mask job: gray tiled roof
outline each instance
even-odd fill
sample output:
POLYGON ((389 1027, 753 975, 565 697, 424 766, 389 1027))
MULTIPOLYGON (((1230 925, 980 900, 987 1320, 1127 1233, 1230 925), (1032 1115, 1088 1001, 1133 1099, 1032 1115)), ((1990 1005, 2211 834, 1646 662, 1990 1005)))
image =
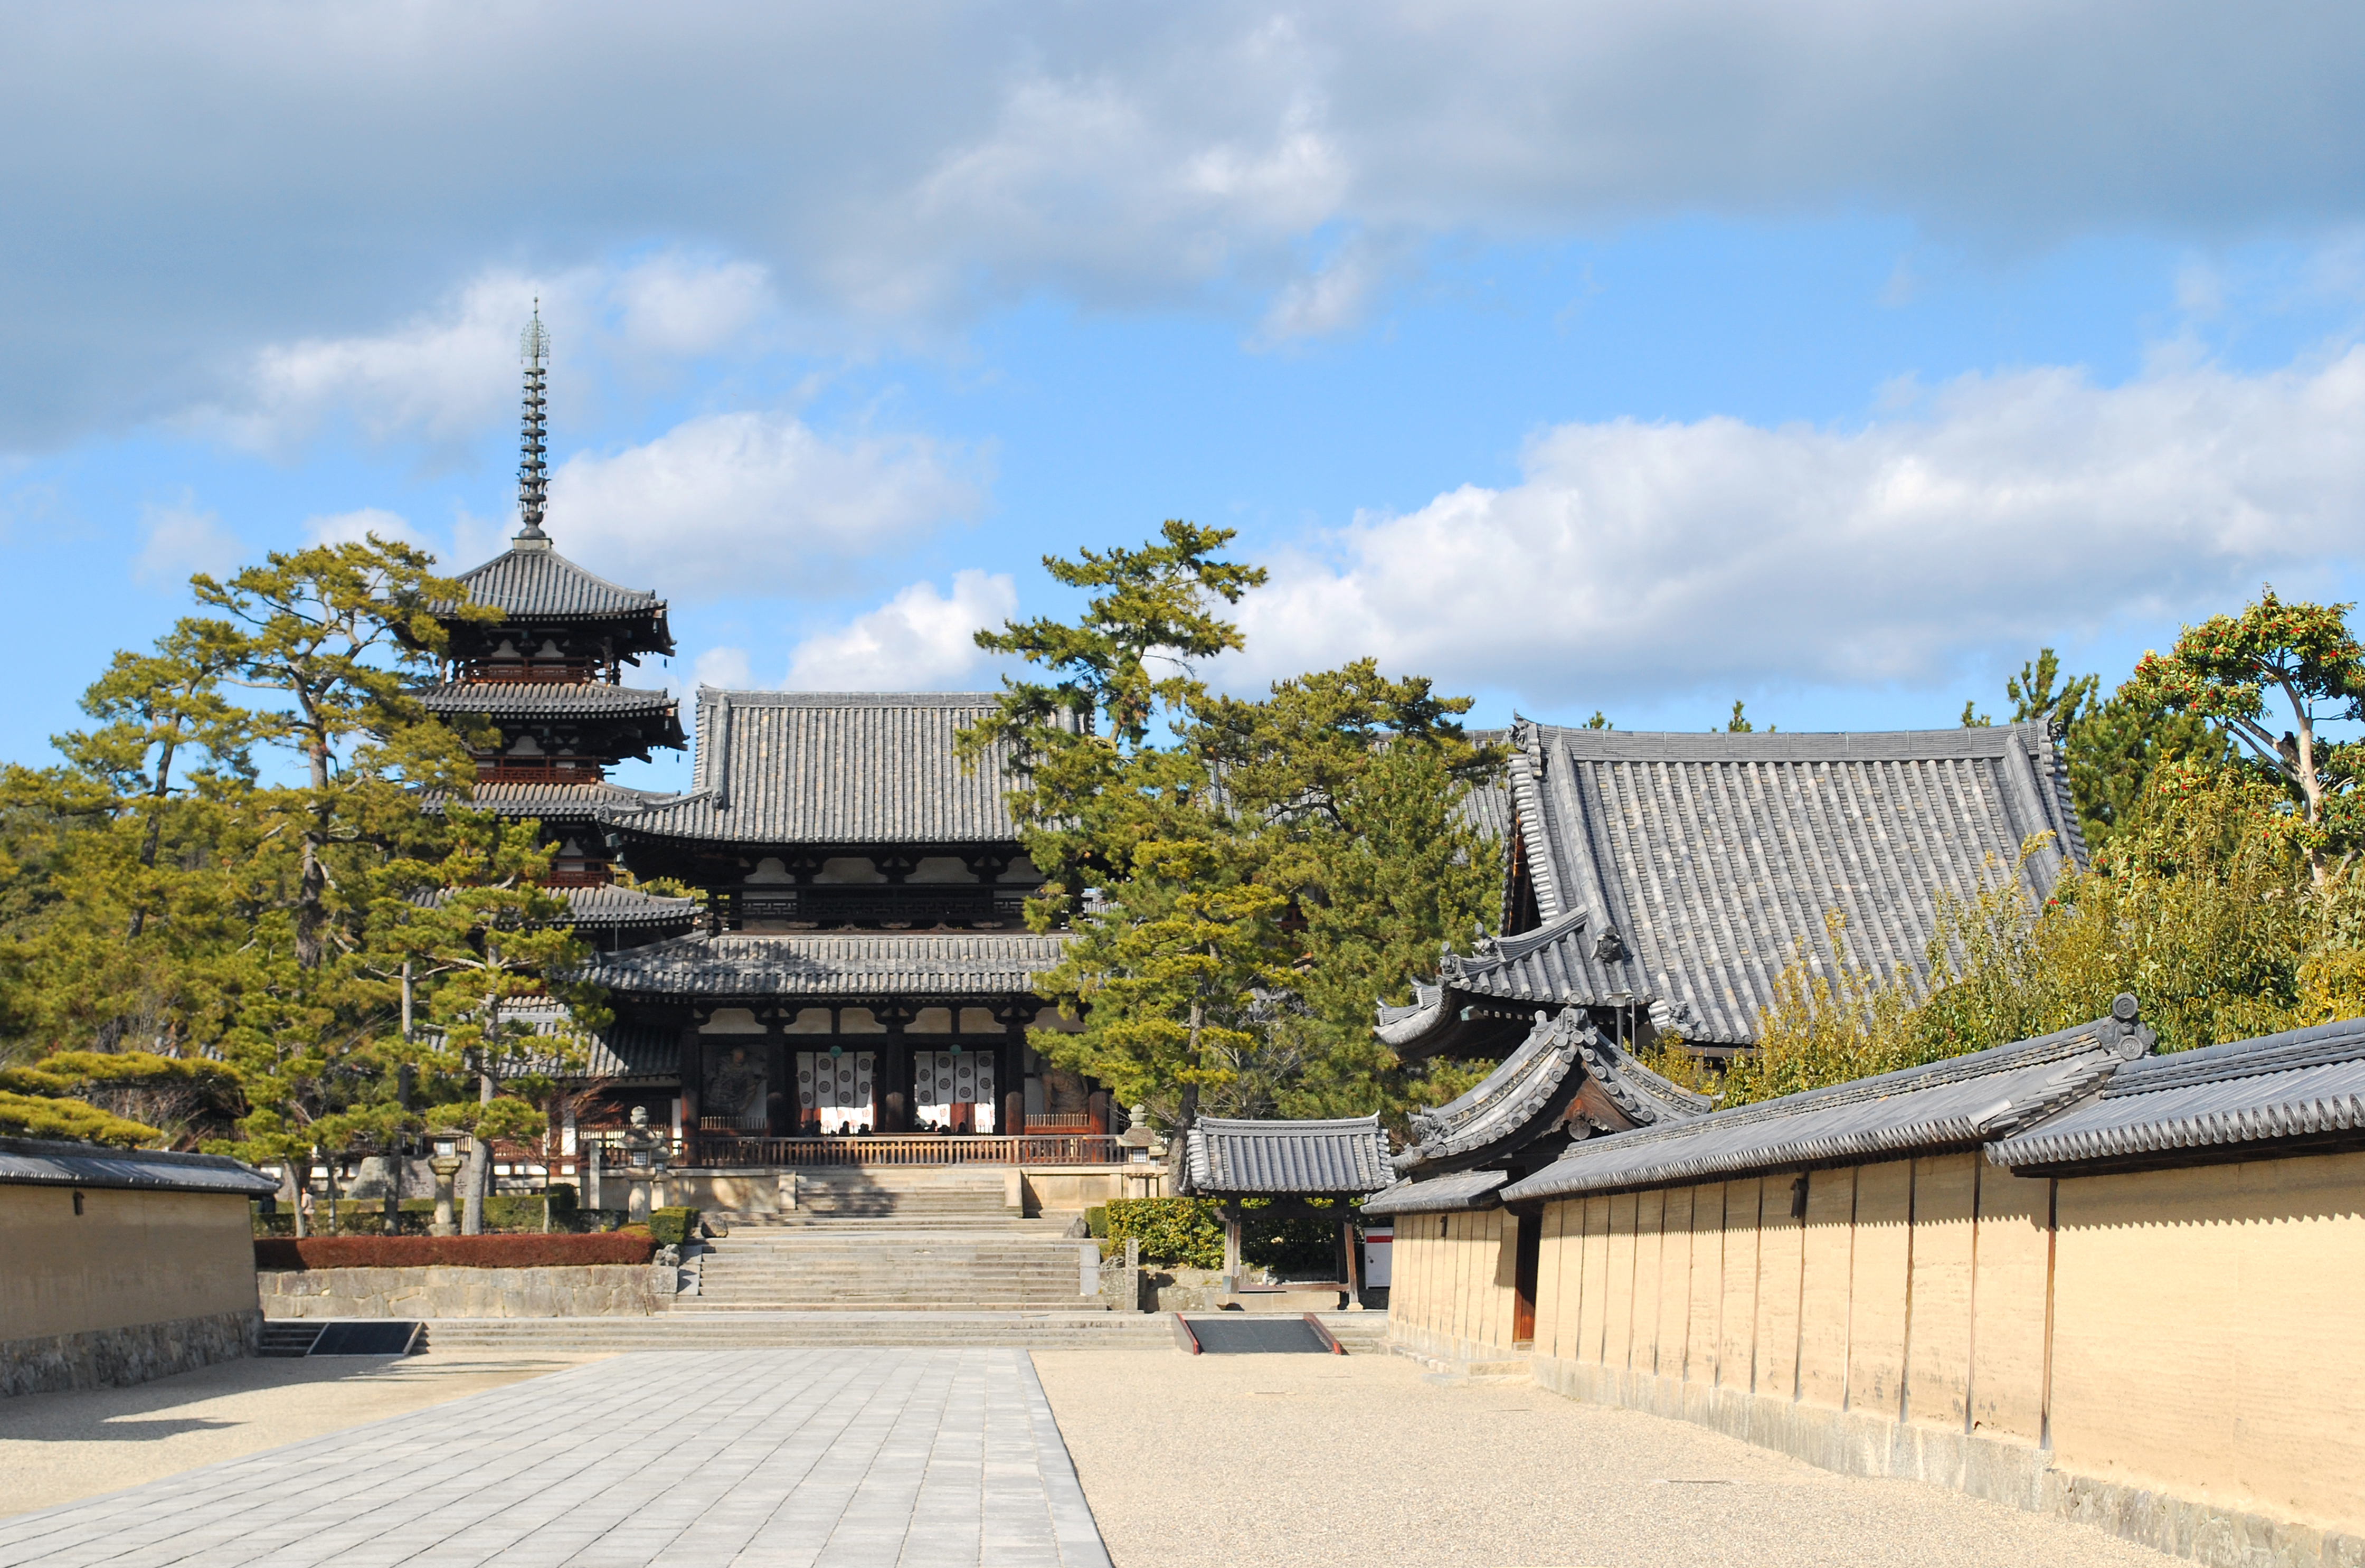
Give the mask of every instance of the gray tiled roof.
POLYGON ((473 602, 499 609, 512 619, 571 619, 653 614, 663 611, 667 603, 654 593, 624 588, 599 577, 547 547, 510 550, 458 577, 473 602))
POLYGON ((461 681, 445 683, 419 691, 419 698, 431 712, 485 714, 496 720, 507 718, 533 719, 561 717, 670 717, 677 711, 678 700, 671 693, 590 682, 461 681))
POLYGON ((593 1038, 584 1076, 588 1079, 672 1081, 679 1079, 681 1030, 621 1018, 593 1038))
POLYGON ((1393 1159, 1395 1169, 1410 1173, 1442 1163, 1490 1159, 1513 1151, 1552 1130, 1586 1088, 1598 1096, 1583 1114, 1613 1126, 1638 1126, 1703 1114, 1709 1102, 1664 1080, 1593 1027, 1581 1009, 1570 1008, 1539 1015, 1528 1037, 1475 1087, 1447 1104, 1410 1115, 1412 1145, 1393 1159))
POLYGON ((1649 734, 1522 724, 1508 786, 1542 924, 1486 954, 1446 960, 1440 975, 1450 988, 1517 1001, 1602 1005, 1639 1002, 1696 1043, 1748 1044, 1781 970, 1802 946, 1828 969, 1834 960, 1823 926, 1826 911, 1844 913, 1853 957, 1884 973, 1901 966, 1922 973, 1942 893, 1968 899, 2012 866, 2023 839, 2043 831, 2056 835, 2022 872, 2029 895, 2041 899, 2084 853, 2059 754, 2042 724, 1862 734, 1649 734))
POLYGON ((480 782, 474 786, 467 804, 503 817, 570 820, 599 819, 604 812, 641 809, 676 798, 668 793, 640 790, 603 781, 577 783, 480 782))
POLYGON ((2355 1141, 2365 1129, 2365 1020, 2348 1020, 2268 1036, 2135 1061, 2112 1077, 2098 1099, 1987 1147, 1991 1161, 2017 1170, 2067 1173, 2077 1167, 2186 1163, 2215 1157, 2262 1158, 2282 1146, 2295 1149, 2355 1141))
POLYGON ((1508 1171, 1478 1170, 1459 1172, 1419 1181, 1404 1180, 1365 1201, 1360 1212, 1367 1217, 1410 1214, 1461 1212, 1495 1206, 1498 1201, 1500 1188, 1510 1179, 1508 1171))
POLYGON ((1579 1063, 1577 1036, 1592 1032, 1582 1013, 1571 1008, 1540 1019, 1526 1039, 1476 1086, 1441 1107, 1412 1113, 1408 1122, 1412 1145, 1394 1158, 1394 1168, 1407 1172, 1442 1161, 1503 1152, 1548 1130, 1541 1124, 1552 1108, 1565 1109, 1570 1076, 1579 1063))
POLYGON ((701 900, 656 895, 618 885, 560 889, 569 905, 577 926, 592 925, 606 928, 689 929, 703 913, 701 900))
POLYGON ((1361 1193, 1376 1191, 1390 1184, 1386 1136, 1377 1115, 1352 1119, 1291 1121, 1199 1117, 1187 1137, 1183 1184, 1186 1193, 1212 1196, 1361 1193))
MULTIPOLYGON (((653 895, 633 889, 609 886, 544 889, 568 903, 572 924, 615 928, 687 928, 697 922, 703 912, 700 900, 653 895)), ((423 889, 411 895, 411 902, 426 908, 440 908, 452 895, 452 889, 423 889)))
POLYGON ((674 803, 621 818, 617 825, 636 835, 770 845, 1014 844, 1019 833, 1003 802, 1009 782, 1000 749, 981 756, 971 767, 957 756, 957 732, 996 710, 995 695, 746 692, 701 688, 692 793, 674 803))
POLYGON ((1457 808, 1456 814, 1489 840, 1498 844, 1507 843, 1514 826, 1510 796, 1507 785, 1498 782, 1474 787, 1465 794, 1457 808))
POLYGON ((149 1150, 128 1150, 73 1141, 0 1137, 0 1184, 6 1184, 207 1192, 261 1196, 278 1191, 278 1182, 237 1160, 222 1156, 149 1150))
POLYGON ((2025 1126, 2093 1092, 2116 1071, 2150 1048, 2150 1032, 2113 1016, 2049 1036, 1921 1067, 1575 1144, 1548 1167, 1504 1190, 1505 1202, 1714 1181, 1821 1164, 1839 1164, 1963 1149, 2025 1126))
POLYGON ((1060 934, 830 932, 790 934, 697 934, 594 958, 580 977, 613 991, 652 995, 776 996, 831 995, 999 996, 1027 993, 1034 978, 1056 966, 1070 937, 1060 934))

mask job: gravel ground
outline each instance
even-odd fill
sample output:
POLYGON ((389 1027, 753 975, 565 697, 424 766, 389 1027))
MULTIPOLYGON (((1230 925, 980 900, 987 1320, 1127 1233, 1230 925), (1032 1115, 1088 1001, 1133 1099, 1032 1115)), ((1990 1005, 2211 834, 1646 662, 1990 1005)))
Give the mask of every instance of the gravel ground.
POLYGON ((2027 1565, 2032 1568, 2157 1568, 2160 1556, 2085 1527, 2031 1515, 1916 1483, 1844 1478, 1677 1421, 1578 1404, 1527 1384, 1427 1384, 1415 1363, 1396 1356, 1188 1355, 1178 1350, 1036 1350, 1037 1371, 1116 1568, 1182 1568, 1256 1562, 1376 1562, 1396 1568, 1700 1564, 1795 1565, 2027 1565))
POLYGON ((129 1388, 62 1392, 0 1399, 0 1518, 132 1486, 199 1466, 315 1437, 553 1372, 590 1357, 433 1353, 408 1358, 243 1359, 129 1388))

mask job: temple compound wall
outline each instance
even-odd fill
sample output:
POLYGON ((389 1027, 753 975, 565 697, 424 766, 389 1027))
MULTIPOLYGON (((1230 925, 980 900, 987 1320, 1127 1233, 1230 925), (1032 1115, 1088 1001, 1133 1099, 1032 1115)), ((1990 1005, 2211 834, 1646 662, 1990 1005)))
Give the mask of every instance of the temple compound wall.
POLYGON ((261 1327, 249 1202, 275 1186, 270 1180, 226 1159, 117 1150, 43 1140, 0 1139, 0 1395, 134 1383, 251 1353, 261 1327))
POLYGON ((2356 1024, 2114 1065, 2107 1022, 2049 1040, 1882 1081, 1578 1143, 1543 1171, 1500 1189, 1502 1207, 1398 1220, 1390 1336, 1407 1351, 1474 1362, 1527 1359, 1536 1383, 1570 1396, 1688 1420, 1845 1473, 1917 1479, 2088 1522, 2180 1555, 2214 1563, 2365 1563, 2365 1153, 2337 1120, 2359 1103, 2303 1081, 2365 1068, 2365 1027, 2356 1024), (1844 1159, 1848 1145, 1959 1139, 1950 1103, 2001 1114, 2007 1102, 2027 1109, 2016 1133, 1977 1148, 1844 1159), (1787 1167, 1710 1180, 1651 1180, 1718 1164, 1761 1167, 1787 1155, 1787 1167), (1519 1288, 1522 1228, 1532 1256, 1528 1293, 1519 1288), (2188 1115, 2176 1097, 2205 1095, 2214 1109, 2188 1115), (2049 1108, 2030 1092, 2049 1082, 2063 1097, 2049 1108))

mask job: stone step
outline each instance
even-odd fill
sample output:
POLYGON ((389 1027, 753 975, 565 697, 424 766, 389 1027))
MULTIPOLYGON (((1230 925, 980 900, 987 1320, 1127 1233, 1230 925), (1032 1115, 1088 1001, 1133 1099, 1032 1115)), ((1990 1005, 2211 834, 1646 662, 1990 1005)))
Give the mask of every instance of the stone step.
MULTIPOLYGON (((1082 1311, 945 1311, 928 1312, 667 1313, 654 1317, 447 1319, 429 1324, 432 1350, 571 1350, 594 1354, 648 1350, 703 1350, 745 1347, 965 1345, 1031 1348, 1104 1347, 1174 1348, 1171 1315, 1082 1311)), ((1385 1314, 1320 1314, 1324 1326, 1352 1353, 1384 1352, 1385 1314)))
POLYGON ((992 1292, 945 1301, 890 1294, 836 1293, 810 1300, 784 1299, 721 1300, 713 1297, 677 1298, 674 1313, 790 1313, 804 1314, 852 1311, 941 1313, 1019 1312, 1067 1309, 1081 1298, 1071 1291, 1062 1294, 1045 1293, 1037 1295, 1009 1295, 992 1292))
POLYGON ((265 1323, 262 1329, 256 1354, 263 1357, 300 1358, 308 1356, 322 1332, 324 1325, 318 1321, 281 1320, 265 1323))

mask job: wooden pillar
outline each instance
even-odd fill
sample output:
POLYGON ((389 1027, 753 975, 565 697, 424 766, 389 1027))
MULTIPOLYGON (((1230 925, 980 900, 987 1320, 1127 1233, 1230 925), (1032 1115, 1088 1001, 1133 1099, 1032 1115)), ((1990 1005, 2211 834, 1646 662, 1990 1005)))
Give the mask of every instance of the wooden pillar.
POLYGON ((997 1011, 997 1020, 1003 1025, 1004 1037, 998 1052, 997 1079, 1001 1088, 1001 1114, 996 1129, 1004 1136, 1016 1136, 1026 1132, 1025 1063, 1027 1025, 1034 1014, 1031 1010, 1016 1005, 1006 1005, 997 1011))
POLYGON ((794 1136, 798 1108, 793 1092, 793 1078, 783 1022, 776 1017, 768 1023, 766 1047, 768 1135, 775 1139, 794 1136))
POLYGON ((1224 1237, 1223 1289, 1228 1293, 1238 1291, 1241 1271, 1240 1257, 1241 1249, 1241 1209, 1237 1202, 1229 1202, 1223 1206, 1224 1237))
POLYGON ((913 1014, 910 1009, 891 1006, 874 1009, 874 1015, 884 1026, 886 1033, 878 1055, 875 1081, 878 1084, 879 1131, 883 1134, 902 1134, 911 1131, 912 1058, 903 1033, 913 1014))
POLYGON ((1110 1127, 1110 1095, 1105 1089, 1092 1092, 1087 1100, 1087 1111, 1090 1132, 1095 1135, 1106 1135, 1110 1127))
MULTIPOLYGON (((1348 1286, 1346 1309, 1350 1311, 1363 1311, 1362 1297, 1362 1260, 1355 1219, 1351 1215, 1341 1218, 1339 1224, 1341 1241, 1347 1266, 1341 1277, 1348 1286)), ((1345 1198, 1337 1200, 1343 1204, 1345 1198)))
POLYGON ((679 1051, 680 1098, 685 1162, 695 1164, 703 1078, 703 1041, 694 1020, 683 1027, 679 1051))

